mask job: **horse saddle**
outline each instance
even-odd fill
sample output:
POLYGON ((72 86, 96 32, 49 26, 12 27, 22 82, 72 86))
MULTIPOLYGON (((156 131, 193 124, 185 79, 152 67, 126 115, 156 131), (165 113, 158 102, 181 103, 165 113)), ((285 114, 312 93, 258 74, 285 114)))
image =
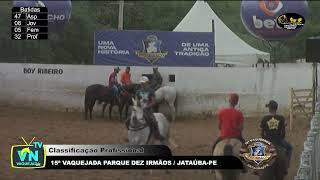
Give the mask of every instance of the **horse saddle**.
POLYGON ((121 96, 128 97, 130 95, 127 91, 123 91, 119 94, 121 94, 121 96))

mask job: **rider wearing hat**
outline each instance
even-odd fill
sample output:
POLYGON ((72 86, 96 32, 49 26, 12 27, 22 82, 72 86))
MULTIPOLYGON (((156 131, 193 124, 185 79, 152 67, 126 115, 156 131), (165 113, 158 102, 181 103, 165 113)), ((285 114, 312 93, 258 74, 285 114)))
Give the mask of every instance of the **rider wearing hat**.
POLYGON ((163 80, 161 75, 158 70, 158 67, 156 66, 152 68, 154 69, 153 70, 152 81, 150 85, 153 90, 155 91, 161 87, 163 80))
POLYGON ((120 69, 119 67, 115 67, 113 72, 109 75, 109 79, 108 83, 109 87, 113 89, 115 95, 118 96, 119 92, 119 87, 118 89, 119 84, 117 78, 118 72, 119 74, 120 69))
MULTIPOLYGON (((163 140, 165 138, 160 134, 158 124, 155 117, 154 118, 153 110, 153 106, 156 104, 155 99, 155 95, 153 90, 151 89, 150 88, 149 84, 149 80, 146 76, 142 76, 139 81, 141 84, 141 89, 138 90, 136 94, 136 97, 140 106, 143 108, 145 117, 147 122, 149 123, 151 130, 159 140, 163 140)), ((128 128, 129 125, 129 122, 127 120, 126 124, 128 128)))
POLYGON ((216 145, 222 140, 228 138, 235 138, 239 139, 242 143, 246 143, 242 136, 243 124, 244 118, 242 112, 234 108, 238 104, 239 98, 238 94, 234 93, 228 94, 229 106, 230 107, 224 108, 218 111, 217 116, 219 123, 220 136, 218 138, 214 144, 212 150, 214 150, 216 145))
POLYGON ((269 114, 264 116, 262 119, 260 126, 261 130, 261 137, 275 144, 277 144, 283 147, 287 150, 288 160, 287 168, 288 167, 289 168, 291 156, 292 154, 292 147, 285 139, 285 127, 286 125, 284 116, 277 114, 278 104, 276 101, 272 100, 267 104, 266 103, 266 107, 269 108, 269 114))

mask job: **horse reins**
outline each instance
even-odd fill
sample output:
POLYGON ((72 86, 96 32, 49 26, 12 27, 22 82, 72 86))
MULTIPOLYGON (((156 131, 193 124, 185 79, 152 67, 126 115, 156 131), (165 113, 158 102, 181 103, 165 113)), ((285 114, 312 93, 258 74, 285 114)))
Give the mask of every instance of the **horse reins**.
POLYGON ((131 127, 129 124, 129 130, 136 131, 138 131, 147 127, 148 126, 147 123, 143 124, 142 126, 136 127, 131 127))

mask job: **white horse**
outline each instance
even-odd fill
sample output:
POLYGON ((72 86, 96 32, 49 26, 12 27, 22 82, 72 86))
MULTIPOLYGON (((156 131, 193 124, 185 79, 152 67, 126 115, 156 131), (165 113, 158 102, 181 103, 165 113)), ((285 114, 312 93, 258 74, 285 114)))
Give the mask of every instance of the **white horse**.
MULTIPOLYGON (((152 135, 151 129, 146 121, 144 116, 143 114, 143 110, 140 106, 139 107, 137 102, 133 97, 132 99, 133 105, 130 120, 129 126, 128 135, 129 144, 140 145, 152 144, 156 144, 157 140, 153 134, 152 135)), ((158 124, 160 134, 164 137, 164 140, 160 142, 160 144, 169 145, 169 137, 170 123, 165 116, 161 113, 154 113, 154 115, 158 124)))
MULTIPOLYGON (((138 102, 133 98, 132 99, 133 104, 132 108, 129 125, 128 136, 129 144, 138 145, 143 145, 160 144, 169 146, 169 137, 170 123, 165 116, 161 113, 153 113, 158 124, 159 131, 160 133, 164 138, 165 139, 159 142, 151 131, 151 129, 146 120, 143 114, 143 110, 142 107, 138 106, 138 102)), ((152 170, 149 170, 150 174, 152 174, 152 170)), ((169 173, 168 169, 165 173, 169 173)), ((139 177, 136 178, 140 179, 139 177)))
POLYGON ((170 86, 162 86, 164 87, 160 87, 157 91, 156 89, 155 95, 156 101, 157 103, 161 103, 164 102, 168 104, 171 110, 171 115, 173 123, 175 120, 177 108, 177 92, 175 88, 170 86))
MULTIPOLYGON (((234 156, 239 158, 240 152, 240 151, 242 144, 238 139, 230 138, 222 140, 218 143, 213 151, 213 156, 234 156)), ((239 170, 215 170, 216 179, 219 180, 239 180, 240 178, 241 171, 239 170)))
MULTIPOLYGON (((169 105, 171 112, 171 116, 172 120, 171 124, 173 131, 173 133, 171 133, 173 137, 175 136, 174 125, 175 120, 176 116, 177 108, 177 91, 174 87, 168 86, 162 86, 164 87, 160 87, 157 91, 156 89, 155 96, 156 102, 159 104, 163 102, 167 103, 169 105)), ((172 140, 170 140, 170 142, 173 146, 173 148, 177 148, 179 146, 172 140)))

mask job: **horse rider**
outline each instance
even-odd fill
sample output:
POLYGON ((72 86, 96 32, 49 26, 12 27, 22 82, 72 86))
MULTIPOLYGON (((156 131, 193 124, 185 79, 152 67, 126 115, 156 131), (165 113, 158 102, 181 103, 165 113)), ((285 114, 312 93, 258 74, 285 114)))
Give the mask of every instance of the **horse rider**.
POLYGON ((128 67, 130 66, 126 67, 125 71, 121 74, 121 82, 123 86, 129 85, 132 84, 131 78, 130 67, 128 67))
POLYGON ((150 85, 153 90, 155 91, 161 87, 163 80, 162 76, 161 75, 158 70, 158 67, 153 67, 152 81, 150 85))
POLYGON ((109 84, 108 82, 109 87, 113 89, 113 92, 116 97, 119 97, 119 86, 120 88, 117 78, 117 76, 120 70, 120 68, 119 67, 115 67, 113 72, 109 75, 109 82, 108 80, 109 84))
MULTIPOLYGON (((153 106, 156 104, 155 100, 155 96, 154 91, 150 88, 149 81, 148 77, 144 76, 143 75, 140 79, 141 87, 136 93, 136 97, 139 103, 143 109, 144 113, 144 117, 145 117, 147 122, 150 126, 151 130, 151 132, 153 132, 157 139, 162 140, 164 140, 164 138, 160 133, 159 129, 158 124, 155 117, 153 113, 153 106)), ((129 126, 129 120, 127 120, 126 124, 128 128, 129 126)))
POLYGON ((235 106, 238 104, 239 98, 238 94, 234 93, 232 93, 228 95, 229 107, 225 108, 222 109, 218 111, 217 116, 219 123, 220 136, 218 138, 214 144, 212 150, 214 150, 217 144, 224 139, 229 138, 235 138, 239 140, 244 144, 245 142, 244 137, 243 139, 242 134, 244 119, 242 112, 236 109, 235 106))
MULTIPOLYGON (((277 144, 285 148, 287 152, 288 159, 287 163, 287 168, 289 168, 292 152, 292 146, 285 139, 285 133, 286 121, 283 115, 277 114, 278 104, 276 101, 272 100, 267 104, 266 103, 266 107, 269 108, 269 114, 264 116, 262 119, 260 126, 261 130, 261 137, 275 144, 277 144)), ((286 168, 286 172, 287 174, 287 170, 286 168)))
MULTIPOLYGON (((219 126, 220 134, 218 138, 214 144, 212 148, 212 151, 214 151, 217 144, 221 141, 228 138, 233 138, 237 139, 242 142, 243 145, 245 142, 244 138, 242 136, 243 127, 244 119, 242 112, 238 110, 235 108, 238 103, 239 99, 239 95, 235 93, 231 93, 228 95, 229 107, 221 109, 218 111, 217 116, 219 122, 219 126)), ((248 172, 246 168, 245 168, 241 171, 244 173, 248 172)))

